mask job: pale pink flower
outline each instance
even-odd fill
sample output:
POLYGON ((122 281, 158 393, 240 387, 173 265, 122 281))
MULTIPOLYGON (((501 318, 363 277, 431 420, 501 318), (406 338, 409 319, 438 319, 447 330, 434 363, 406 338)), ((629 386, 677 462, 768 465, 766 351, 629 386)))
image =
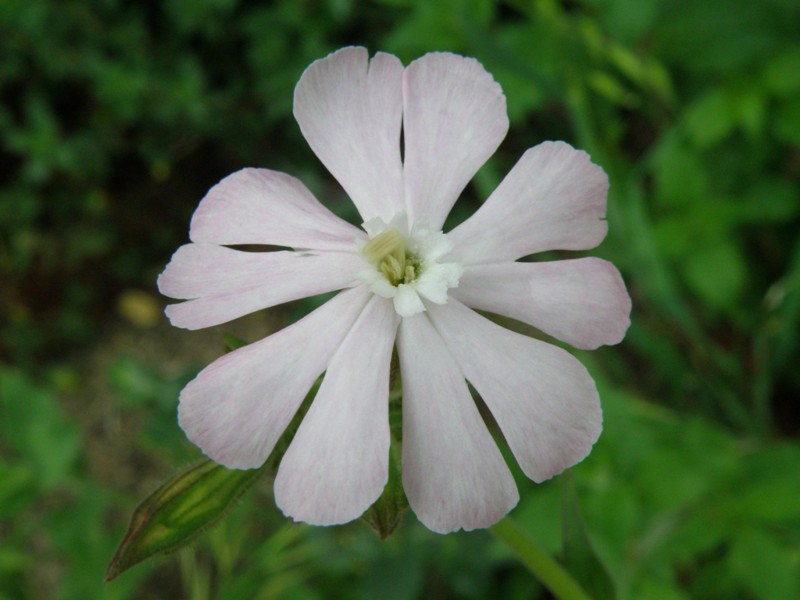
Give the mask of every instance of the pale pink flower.
POLYGON ((390 437, 388 410, 390 360, 396 343, 403 388, 402 482, 412 509, 426 526, 439 533, 490 526, 511 510, 519 500, 514 480, 466 385, 469 380, 485 402, 525 475, 540 483, 586 457, 601 431, 602 417, 596 386, 584 367, 564 349, 502 328, 472 309, 513 317, 582 350, 620 342, 629 324, 630 300, 618 270, 605 260, 586 258, 548 262, 515 262, 521 257, 547 250, 582 250, 596 247, 606 235, 607 176, 585 153, 561 142, 546 142, 528 150, 474 216, 445 234, 441 231, 447 214, 476 171, 495 151, 509 128, 503 91, 477 61, 448 53, 427 54, 405 68, 395 56, 349 47, 311 64, 295 89, 294 114, 309 145, 354 202, 364 222, 362 230, 331 214, 296 177, 264 169, 243 169, 211 188, 191 220, 190 243, 178 249, 158 281, 162 294, 187 301, 166 308, 173 325, 189 329, 207 328, 267 307, 331 291, 344 290, 304 318, 269 337, 220 357, 187 385, 180 395, 179 421, 187 436, 215 461, 233 469, 256 468, 266 460, 319 375, 325 372, 322 384, 280 464, 274 484, 276 504, 293 519, 321 525, 345 523, 358 517, 378 498, 387 483, 390 437), (289 249, 271 252, 247 252, 225 246, 246 244, 281 246, 289 249))

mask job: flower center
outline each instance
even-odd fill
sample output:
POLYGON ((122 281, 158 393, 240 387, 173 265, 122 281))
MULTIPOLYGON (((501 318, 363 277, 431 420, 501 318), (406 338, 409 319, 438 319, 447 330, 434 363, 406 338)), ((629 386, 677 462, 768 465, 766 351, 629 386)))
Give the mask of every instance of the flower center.
POLYGON ((410 234, 406 235, 402 232, 408 230, 404 216, 400 215, 387 224, 382 219, 375 219, 363 224, 371 239, 360 246, 361 254, 371 267, 357 274, 370 287, 371 291, 380 296, 393 299, 396 311, 402 316, 412 316, 425 310, 423 299, 439 304, 447 303, 447 289, 456 287, 464 268, 460 264, 439 261, 452 249, 452 245, 444 233, 430 231, 415 225, 410 234))
POLYGON ((398 229, 390 227, 372 239, 362 248, 362 252, 369 262, 375 266, 386 278, 392 286, 412 283, 417 277, 420 272, 422 265, 420 258, 406 248, 406 239, 398 229))

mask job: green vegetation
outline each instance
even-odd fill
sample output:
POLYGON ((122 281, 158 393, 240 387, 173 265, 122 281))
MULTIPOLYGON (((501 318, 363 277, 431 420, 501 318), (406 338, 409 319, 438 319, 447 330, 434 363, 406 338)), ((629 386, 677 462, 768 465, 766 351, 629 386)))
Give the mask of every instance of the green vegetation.
MULTIPOLYGON (((292 89, 305 65, 339 47, 355 43, 397 54, 405 63, 430 50, 448 50, 478 58, 505 88, 511 121, 509 137, 467 190, 453 219, 465 218, 492 190, 525 149, 545 139, 562 139, 587 150, 610 175, 609 236, 596 253, 619 265, 634 300, 633 325, 622 345, 579 355, 599 382, 606 430, 591 456, 571 472, 587 534, 620 599, 782 599, 800 597, 800 346, 800 4, 795 0, 440 0, 277 0, 251 3, 243 0, 0 0, 0 513, 0 599, 367 599, 546 598, 542 587, 499 539, 484 531, 440 537, 425 530, 409 512, 393 535, 381 542, 362 522, 328 529, 288 524, 273 504, 268 482, 257 482, 220 523, 181 552, 141 564, 106 584, 102 580, 135 506, 163 481, 201 456, 184 438, 174 418, 178 392, 200 367, 225 350, 225 334, 253 340, 308 309, 306 303, 271 310, 266 323, 216 328, 211 334, 179 332, 149 316, 158 273, 187 235, 189 217, 209 185, 242 166, 263 166, 296 174, 328 205, 349 219, 353 209, 308 148, 291 116, 292 89)), ((554 556, 562 556, 561 481, 535 485, 516 472, 522 500, 512 515, 518 527, 554 556)))

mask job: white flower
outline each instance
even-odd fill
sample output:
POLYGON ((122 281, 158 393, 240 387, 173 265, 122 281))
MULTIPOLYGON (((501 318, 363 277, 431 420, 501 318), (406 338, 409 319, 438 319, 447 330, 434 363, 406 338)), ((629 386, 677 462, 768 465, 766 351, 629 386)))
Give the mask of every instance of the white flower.
POLYGON ((493 415, 522 470, 534 481, 544 481, 586 457, 600 433, 602 418, 596 386, 583 366, 569 353, 553 345, 502 328, 472 310, 479 309, 518 319, 580 349, 620 342, 629 324, 630 300, 618 271, 607 261, 591 258, 546 262, 514 262, 521 257, 545 250, 581 250, 596 247, 606 235, 607 176, 586 154, 560 142, 546 142, 528 150, 472 218, 443 234, 444 219, 468 182, 504 139, 508 126, 503 91, 477 61, 447 53, 427 54, 405 68, 395 56, 349 47, 311 64, 295 89, 294 114, 309 145, 354 202, 365 224, 361 230, 330 213, 294 176, 264 169, 244 169, 227 177, 209 191, 192 218, 189 244, 179 248, 158 281, 162 294, 187 301, 167 307, 171 324, 190 329, 209 327, 270 306, 335 290, 344 290, 303 319, 270 336, 219 358, 187 385, 180 397, 179 420, 188 437, 215 461, 232 468, 255 468, 266 460, 320 373, 326 373, 318 392, 280 464, 274 487, 276 502, 286 515, 317 525, 340 524, 359 517, 380 495, 387 481, 390 435, 388 417, 389 371, 393 348, 397 345, 403 389, 402 481, 412 509, 425 525, 438 533, 489 526, 504 516, 519 500, 514 480, 470 394, 466 380, 474 386, 493 415), (245 252, 226 245, 264 244, 289 248, 273 252, 245 252))

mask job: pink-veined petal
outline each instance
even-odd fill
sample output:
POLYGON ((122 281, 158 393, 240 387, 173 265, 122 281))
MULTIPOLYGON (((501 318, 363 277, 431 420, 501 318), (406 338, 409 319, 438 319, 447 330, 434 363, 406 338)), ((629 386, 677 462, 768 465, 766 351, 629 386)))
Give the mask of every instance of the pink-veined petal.
POLYGON ((506 134, 508 127, 505 97, 499 85, 477 60, 448 53, 430 53, 411 63, 405 71, 403 82, 403 98, 404 172, 406 205, 410 223, 423 222, 433 230, 441 229, 447 215, 463 189, 483 164, 495 151, 506 134))
POLYGON ((402 64, 395 56, 378 52, 370 61, 367 49, 359 47, 347 47, 313 63, 305 70, 295 89, 294 114, 304 136, 316 155, 343 187, 358 209, 364 221, 377 217, 388 220, 403 209, 403 189, 400 138, 402 118, 402 64))
POLYGON ((330 525, 348 522, 360 516, 382 493, 388 478, 388 458, 390 442, 388 415, 389 371, 398 318, 389 300, 374 295, 331 360, 319 391, 280 464, 274 486, 276 503, 287 516, 315 525, 330 525))
POLYGON ((596 247, 608 233, 605 219, 608 178, 600 167, 592 163, 588 155, 563 142, 544 142, 527 151, 478 211, 447 235, 456 247, 451 254, 452 259, 467 264, 513 261, 523 256, 546 250, 581 250, 596 247))
POLYGON ((205 242, 222 245, 251 244, 271 245, 302 249, 352 251, 354 239, 366 239, 365 233, 335 215, 322 205, 298 179, 287 174, 266 169, 246 168, 229 175, 209 190, 194 213, 190 229, 190 239, 194 242, 205 242))
POLYGON ((316 379, 326 368, 331 357, 366 304, 369 295, 364 287, 344 291, 296 323, 262 340, 226 354, 201 371, 180 393, 179 422, 189 439, 214 461, 230 468, 255 468, 261 466, 268 457, 316 379))
POLYGON ((398 335, 398 349, 403 385, 403 429, 402 462, 403 485, 411 507, 420 521, 433 531, 441 533, 487 527, 497 522, 515 506, 519 497, 513 478, 499 450, 480 415, 468 389, 463 375, 440 336, 424 313, 402 320, 398 335))
POLYGON ((246 252, 206 243, 194 243, 180 247, 158 280, 159 289, 164 295, 189 301, 168 306, 166 312, 173 326, 196 329, 217 325, 256 311, 290 301, 348 287, 356 281, 355 273, 364 268, 364 262, 356 252, 246 252))
POLYGON ((617 344, 622 340, 630 324, 631 301, 619 271, 610 262, 594 257, 548 262, 521 263, 517 262, 466 266, 457 288, 451 290, 451 295, 471 307, 511 317, 527 323, 556 338, 582 349, 594 349, 602 345, 617 344))
POLYGON ((429 305, 427 313, 466 377, 479 393, 497 422, 524 473, 536 482, 546 480, 585 458, 602 430, 602 417, 598 393, 591 377, 579 361, 563 349, 505 329, 479 315, 456 300, 452 298, 445 306, 429 305))

